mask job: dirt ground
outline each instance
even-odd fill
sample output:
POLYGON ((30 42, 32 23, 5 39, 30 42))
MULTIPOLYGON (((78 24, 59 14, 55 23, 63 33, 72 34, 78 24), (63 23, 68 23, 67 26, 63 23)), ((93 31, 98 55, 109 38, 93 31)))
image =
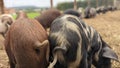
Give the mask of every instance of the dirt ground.
MULTIPOLYGON (((103 39, 104 40, 108 43, 117 54, 119 58, 120 61, 120 50, 119 52, 120 46, 120 11, 115 11, 113 12, 107 12, 106 14, 102 14, 98 15, 94 18, 88 19, 83 19, 83 21, 84 21, 88 24, 96 29, 101 35, 103 39)), ((4 39, 0 34, 0 68, 9 68, 9 66, 8 57, 6 55, 3 44, 4 40, 4 39)), ((116 62, 117 61, 112 61, 112 68, 120 68, 120 63, 116 62)))

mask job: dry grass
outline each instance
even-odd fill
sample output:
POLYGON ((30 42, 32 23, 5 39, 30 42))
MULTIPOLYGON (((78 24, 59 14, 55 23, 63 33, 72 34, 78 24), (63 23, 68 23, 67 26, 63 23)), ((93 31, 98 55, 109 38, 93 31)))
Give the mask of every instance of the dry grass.
MULTIPOLYGON (((98 15, 94 18, 88 19, 83 19, 84 21, 93 27, 100 33, 102 37, 113 49, 117 54, 119 57, 120 59, 120 50, 119 52, 120 46, 120 11, 115 11, 113 12, 109 12, 105 14, 98 15)), ((4 50, 3 44, 3 40, 4 40, 2 36, 0 36, 0 68, 7 68, 8 66, 8 59, 4 50)), ((112 68, 120 68, 120 63, 114 61, 113 60, 112 65, 113 63, 112 68)))
POLYGON ((0 68, 8 68, 8 64, 9 66, 8 62, 8 58, 4 49, 4 45, 2 44, 4 44, 4 40, 3 36, 0 35, 0 68))

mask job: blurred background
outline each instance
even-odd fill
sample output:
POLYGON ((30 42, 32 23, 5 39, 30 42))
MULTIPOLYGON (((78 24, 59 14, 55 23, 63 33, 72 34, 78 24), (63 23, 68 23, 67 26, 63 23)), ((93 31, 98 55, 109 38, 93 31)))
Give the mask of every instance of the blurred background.
MULTIPOLYGON (((27 1, 23 0, 0 0, 0 14, 6 13, 15 14, 17 11, 22 10, 23 10, 30 13, 33 12, 41 12, 43 10, 50 8, 55 8, 61 10, 59 11, 64 11, 64 10, 73 8, 77 10, 77 9, 82 8, 87 8, 85 7, 90 6, 96 8, 102 6, 106 7, 109 6, 116 6, 119 10, 120 8, 120 0, 43 0, 45 1, 41 0, 31 0, 27 1)), ((32 13, 36 16, 38 14, 32 13)), ((28 14, 29 16, 32 14, 28 14)))

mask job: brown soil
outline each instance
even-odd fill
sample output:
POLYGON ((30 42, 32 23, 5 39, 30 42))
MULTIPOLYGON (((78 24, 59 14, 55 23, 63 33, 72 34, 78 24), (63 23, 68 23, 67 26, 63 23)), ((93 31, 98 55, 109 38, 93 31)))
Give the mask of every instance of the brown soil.
MULTIPOLYGON (((102 14, 98 15, 94 18, 88 19, 83 19, 86 23, 95 28, 101 35, 103 39, 104 40, 108 43, 117 54, 119 58, 120 61, 120 50, 119 52, 120 46, 120 11, 115 11, 113 12, 107 12, 106 14, 102 14)), ((9 68, 9 65, 8 58, 5 52, 3 43, 4 41, 3 37, 0 35, 0 68, 9 68)), ((116 62, 117 61, 112 61, 112 68, 120 68, 120 63, 116 62)))

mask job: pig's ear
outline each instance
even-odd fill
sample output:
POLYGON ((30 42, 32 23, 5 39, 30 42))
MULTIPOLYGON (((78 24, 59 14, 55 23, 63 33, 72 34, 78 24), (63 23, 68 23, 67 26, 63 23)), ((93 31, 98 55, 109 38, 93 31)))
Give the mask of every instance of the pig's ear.
POLYGON ((107 46, 103 48, 103 52, 102 56, 106 58, 109 58, 115 60, 119 62, 118 57, 116 54, 110 47, 107 46))

